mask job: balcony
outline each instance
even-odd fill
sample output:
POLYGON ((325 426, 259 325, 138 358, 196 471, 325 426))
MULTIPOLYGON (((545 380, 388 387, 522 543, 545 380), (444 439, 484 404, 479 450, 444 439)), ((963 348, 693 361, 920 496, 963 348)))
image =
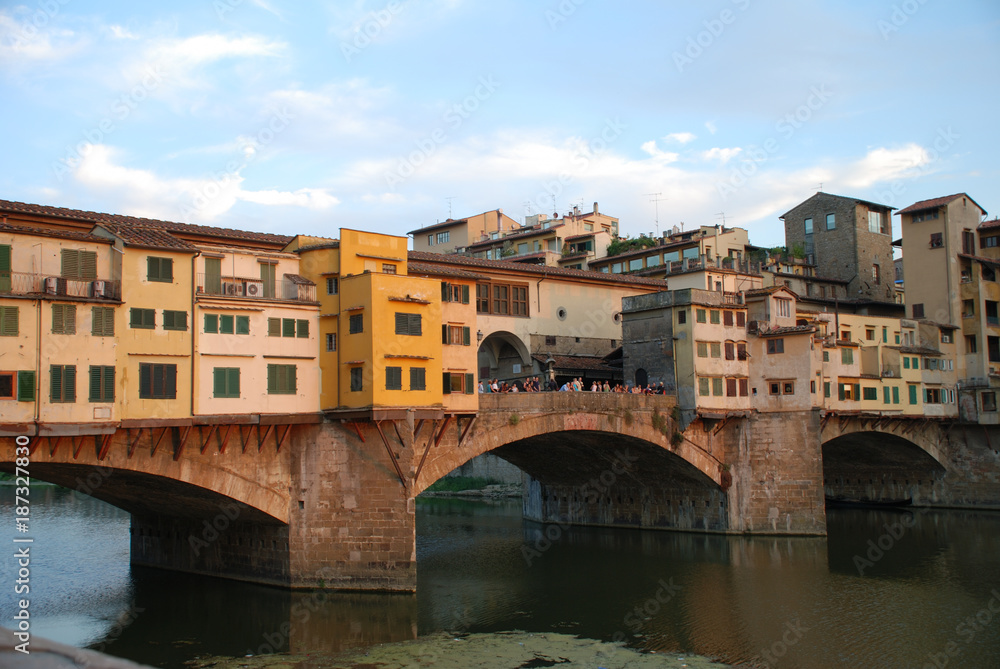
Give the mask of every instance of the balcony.
POLYGON ((302 279, 296 275, 284 275, 283 279, 270 286, 258 277, 241 277, 208 275, 198 274, 196 291, 198 296, 206 296, 241 299, 257 299, 308 302, 316 302, 316 289, 315 285, 302 279))
POLYGON ((0 295, 17 295, 34 296, 49 295, 55 297, 67 297, 91 299, 121 300, 120 282, 101 279, 90 280, 74 279, 23 272, 5 272, 0 275, 0 295))

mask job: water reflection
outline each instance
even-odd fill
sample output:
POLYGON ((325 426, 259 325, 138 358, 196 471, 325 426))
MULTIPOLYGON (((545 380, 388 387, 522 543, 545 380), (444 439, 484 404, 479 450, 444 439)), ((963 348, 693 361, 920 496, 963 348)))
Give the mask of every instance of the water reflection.
MULTIPOLYGON (((887 667, 922 666, 950 648, 958 653, 949 666, 1000 666, 1000 592, 990 612, 994 589, 999 587, 1000 513, 832 510, 828 516, 829 538, 740 537, 596 528, 554 528, 520 521, 520 501, 485 503, 440 499, 418 500, 418 595, 291 593, 276 588, 128 566, 128 516, 95 501, 50 488, 32 492, 37 562, 32 562, 35 632, 80 645, 104 646, 106 652, 159 666, 181 667, 184 661, 205 654, 239 655, 272 651, 329 652, 409 639, 434 632, 561 631, 604 641, 623 639, 638 649, 704 654, 733 662, 786 667, 876 666, 887 667), (867 551, 881 541, 882 556, 870 560, 867 551), (859 568, 858 555, 872 563, 859 568), (971 617, 976 627, 959 627, 971 617)), ((1 490, 0 511, 10 518, 12 491, 1 490)), ((14 603, 4 594, 2 612, 6 617, 14 603)), ((11 563, 4 560, 4 577, 9 579, 11 563)))

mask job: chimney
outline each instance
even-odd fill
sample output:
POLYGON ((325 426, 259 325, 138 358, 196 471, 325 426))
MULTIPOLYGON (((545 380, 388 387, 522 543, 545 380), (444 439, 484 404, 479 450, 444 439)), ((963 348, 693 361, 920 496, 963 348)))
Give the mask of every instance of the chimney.
POLYGON ((595 201, 593 205, 593 214, 599 214, 598 202, 595 201))

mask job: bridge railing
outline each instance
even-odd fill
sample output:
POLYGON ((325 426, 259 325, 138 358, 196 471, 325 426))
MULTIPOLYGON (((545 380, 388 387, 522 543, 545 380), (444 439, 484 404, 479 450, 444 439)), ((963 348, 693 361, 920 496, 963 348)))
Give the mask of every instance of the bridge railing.
POLYGON ((651 411, 655 408, 662 413, 668 413, 676 404, 676 397, 669 395, 647 395, 623 393, 611 393, 582 391, 578 392, 493 393, 478 394, 480 411, 515 412, 523 413, 542 412, 607 412, 622 409, 651 411))

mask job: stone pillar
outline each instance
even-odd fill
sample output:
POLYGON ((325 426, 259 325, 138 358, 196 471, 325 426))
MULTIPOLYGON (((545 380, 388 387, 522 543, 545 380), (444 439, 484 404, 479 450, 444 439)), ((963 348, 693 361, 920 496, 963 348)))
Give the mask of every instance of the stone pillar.
POLYGON ((730 531, 758 534, 795 534, 826 535, 826 526, 819 410, 810 411, 758 413, 744 420, 742 427, 743 433, 729 448, 736 450, 727 454, 726 461, 730 463, 733 484, 729 491, 730 531))
MULTIPOLYGON (((415 502, 398 476, 379 434, 370 422, 358 423, 364 442, 347 424, 328 422, 298 433, 296 443, 292 444, 289 524, 290 582, 292 587, 305 588, 330 587, 339 589, 412 591, 416 589, 415 502)), ((390 424, 386 422, 384 431, 395 454, 409 457, 409 450, 401 447, 390 424)))

